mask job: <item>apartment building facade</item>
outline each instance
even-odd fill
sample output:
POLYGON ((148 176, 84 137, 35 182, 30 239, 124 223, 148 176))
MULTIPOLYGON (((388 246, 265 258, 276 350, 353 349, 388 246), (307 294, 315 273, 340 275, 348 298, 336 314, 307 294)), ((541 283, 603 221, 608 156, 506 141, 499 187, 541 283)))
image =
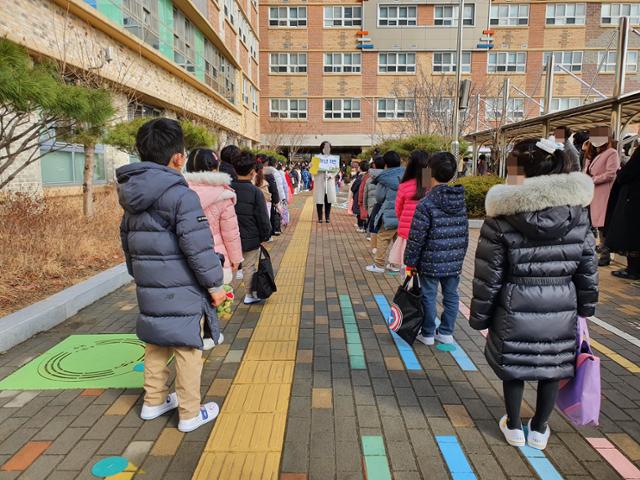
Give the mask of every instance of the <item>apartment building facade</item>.
MULTIPOLYGON (((252 146, 259 144, 259 81, 258 10, 257 0, 4 0, 0 9, 0 34, 24 46, 34 55, 65 62, 78 71, 91 71, 110 82, 117 111, 116 122, 143 116, 164 116, 188 119, 206 126, 217 134, 219 143, 252 146)), ((42 142, 41 149, 55 150, 27 168, 10 184, 10 188, 31 191, 61 191, 67 193, 77 191, 82 181, 84 154, 81 146, 71 145, 61 149, 50 142, 42 142)), ((137 159, 107 146, 97 145, 95 184, 106 184, 113 181, 115 168, 137 159)))
MULTIPOLYGON (((294 0, 267 0, 260 5, 261 51, 261 130, 264 143, 298 144, 312 148, 326 138, 336 146, 354 152, 383 138, 405 134, 434 132, 449 133, 456 64, 458 2, 443 0, 363 0, 334 0, 322 2, 294 0)), ((621 16, 630 16, 632 26, 640 24, 640 3, 599 2, 485 1, 466 1, 463 13, 462 76, 472 80, 472 99, 461 124, 466 131, 495 125, 501 119, 504 78, 510 79, 507 121, 515 121, 540 114, 545 81, 544 63, 547 56, 553 55, 556 62, 552 110, 562 110, 612 94, 615 72, 618 21, 621 16)), ((625 92, 640 89, 639 61, 640 36, 630 34, 625 92)))

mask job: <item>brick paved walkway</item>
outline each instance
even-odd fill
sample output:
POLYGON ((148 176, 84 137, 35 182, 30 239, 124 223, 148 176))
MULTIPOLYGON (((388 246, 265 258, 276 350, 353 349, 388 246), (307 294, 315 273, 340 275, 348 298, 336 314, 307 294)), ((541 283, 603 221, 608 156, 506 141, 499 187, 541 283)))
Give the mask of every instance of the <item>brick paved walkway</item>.
MULTIPOLYGON (((177 413, 144 423, 138 417, 141 389, 17 391, 0 391, 0 479, 57 479, 92 478, 91 467, 104 456, 121 455, 130 460, 130 469, 113 478, 191 479, 205 450, 212 454, 240 449, 243 460, 202 478, 229 480, 248 478, 279 478, 268 474, 268 462, 257 459, 278 456, 281 480, 321 479, 448 478, 567 478, 640 478, 640 347, 634 339, 640 338, 640 288, 613 278, 607 269, 601 270, 602 303, 597 312, 600 324, 589 324, 603 363, 603 403, 600 427, 576 430, 556 412, 550 423, 554 435, 543 455, 506 446, 497 428, 497 419, 503 414, 501 386, 483 357, 484 336, 467 326, 462 305, 456 335, 459 349, 452 353, 417 345, 413 351, 399 348, 385 326, 382 310, 399 284, 399 276, 373 275, 363 269, 372 260, 363 237, 355 232, 353 218, 337 208, 330 226, 303 219, 299 226, 311 231, 307 255, 301 254, 300 236, 292 242, 306 197, 297 196, 292 211, 294 224, 268 247, 277 266, 285 255, 300 265, 287 265, 286 278, 304 277, 301 308, 290 313, 277 313, 297 294, 295 286, 285 286, 269 306, 238 306, 231 320, 224 325, 225 344, 205 355, 202 394, 222 404, 222 412, 215 424, 185 435, 177 431, 177 413), (293 318, 299 327, 294 352, 273 361, 296 362, 292 377, 273 383, 292 386, 285 404, 277 404, 268 412, 261 412, 266 403, 243 406, 248 414, 286 412, 286 430, 265 430, 273 442, 267 446, 228 444, 210 439, 231 437, 222 424, 238 413, 234 405, 244 403, 234 398, 234 388, 244 385, 250 361, 270 365, 268 358, 256 356, 257 343, 266 343, 264 318, 293 318)), ((51 331, 38 335, 0 357, 1 379, 71 334, 133 332, 137 306, 131 285, 111 294, 51 331)), ((476 231, 472 231, 472 246, 461 283, 462 303, 469 305, 476 231)), ((530 407, 535 403, 535 391, 528 387, 525 397, 530 407)), ((523 409, 523 416, 528 419, 531 407, 523 409)))

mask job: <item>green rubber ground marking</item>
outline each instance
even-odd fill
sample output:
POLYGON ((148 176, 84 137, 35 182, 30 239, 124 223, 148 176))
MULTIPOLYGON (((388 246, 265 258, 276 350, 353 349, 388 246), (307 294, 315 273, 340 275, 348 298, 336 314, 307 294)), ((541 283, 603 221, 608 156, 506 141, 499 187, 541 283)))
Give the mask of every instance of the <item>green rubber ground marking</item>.
POLYGON ((392 480, 383 440, 381 436, 362 436, 362 444, 364 457, 365 471, 366 478, 369 480, 392 480))
POLYGON ((339 295, 339 302, 341 307, 343 323, 347 346, 351 369, 366 369, 366 361, 358 328, 354 311, 350 299, 348 295, 339 295))
POLYGON ((143 363, 145 344, 137 338, 135 334, 95 334, 93 335, 74 335, 70 336, 1 381, 0 390, 29 390, 107 388, 141 388, 143 384, 143 370, 139 365, 143 363))

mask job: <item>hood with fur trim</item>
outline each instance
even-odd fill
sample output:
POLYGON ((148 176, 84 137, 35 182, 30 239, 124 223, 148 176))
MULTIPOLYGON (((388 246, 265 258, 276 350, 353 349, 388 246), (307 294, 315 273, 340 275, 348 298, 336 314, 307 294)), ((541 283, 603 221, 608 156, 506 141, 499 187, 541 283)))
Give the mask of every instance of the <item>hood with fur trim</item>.
POLYGON ((567 174, 549 175, 526 179, 522 185, 497 185, 491 188, 486 197, 485 204, 487 216, 492 217, 498 217, 503 216, 515 228, 529 238, 540 239, 564 236, 580 219, 582 209, 591 203, 594 191, 594 185, 591 178, 579 171, 567 174))
POLYGON ((234 191, 230 186, 232 180, 229 174, 222 172, 196 172, 194 173, 185 173, 184 176, 188 183, 190 188, 198 194, 203 208, 204 209, 215 203, 230 199, 236 204, 236 195, 234 191))

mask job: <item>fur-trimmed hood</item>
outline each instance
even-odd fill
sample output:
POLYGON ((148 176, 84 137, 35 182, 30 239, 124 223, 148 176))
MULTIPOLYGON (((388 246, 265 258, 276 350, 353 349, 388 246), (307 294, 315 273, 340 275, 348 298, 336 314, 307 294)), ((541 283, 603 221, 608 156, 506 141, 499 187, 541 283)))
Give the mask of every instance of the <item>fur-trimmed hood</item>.
POLYGON ((562 238, 573 228, 577 225, 585 213, 583 208, 590 204, 593 197, 594 185, 590 177, 582 173, 574 173, 543 176, 528 179, 521 185, 516 186, 506 185, 498 185, 493 187, 487 195, 485 205, 488 217, 503 217, 512 226, 528 238, 540 240, 546 240, 552 238, 562 238))
POLYGON ((269 166, 268 165, 263 167, 263 171, 264 175, 274 175, 277 173, 277 169, 275 167, 269 166))
POLYGON ((568 174, 551 175, 535 177, 526 179, 522 185, 496 185, 489 190, 485 200, 485 208, 488 216, 493 217, 528 212, 533 212, 552 207, 565 206, 577 206, 586 207, 591 203, 594 191, 594 185, 592 179, 585 174, 578 172, 573 172, 568 174))
POLYGON ((222 172, 197 172, 193 173, 185 173, 184 176, 188 183, 190 188, 198 194, 203 208, 204 209, 215 203, 221 202, 225 200, 232 200, 235 206, 236 200, 236 195, 234 191, 230 186, 232 180, 229 174, 222 172))

